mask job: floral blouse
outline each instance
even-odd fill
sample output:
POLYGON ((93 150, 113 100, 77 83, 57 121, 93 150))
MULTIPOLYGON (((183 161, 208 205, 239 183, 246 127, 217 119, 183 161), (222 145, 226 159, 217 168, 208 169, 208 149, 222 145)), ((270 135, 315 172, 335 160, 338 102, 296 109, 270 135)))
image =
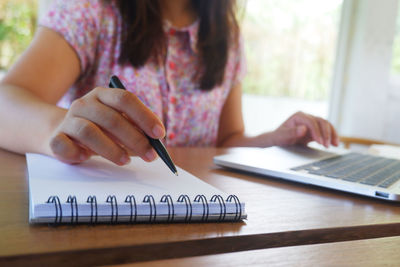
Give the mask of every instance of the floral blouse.
POLYGON ((118 9, 114 2, 106 3, 100 0, 56 0, 49 9, 46 15, 40 19, 39 24, 60 34, 69 44, 73 48, 80 60, 81 74, 78 80, 60 101, 59 105, 66 107, 74 100, 82 96, 92 89, 98 86, 107 87, 109 79, 112 75, 117 75, 128 90, 135 94, 143 102, 162 120, 166 128, 165 144, 169 146, 216 146, 219 121, 221 111, 232 86, 239 82, 245 74, 245 67, 241 41, 239 46, 232 45, 229 50, 224 82, 210 91, 201 91, 195 80, 195 76, 199 71, 199 57, 196 49, 198 21, 187 27, 178 29, 165 22, 164 28, 167 38, 167 50, 165 60, 162 64, 150 59, 143 67, 135 68, 128 64, 122 65, 118 63, 120 52, 120 41, 122 22, 118 9))

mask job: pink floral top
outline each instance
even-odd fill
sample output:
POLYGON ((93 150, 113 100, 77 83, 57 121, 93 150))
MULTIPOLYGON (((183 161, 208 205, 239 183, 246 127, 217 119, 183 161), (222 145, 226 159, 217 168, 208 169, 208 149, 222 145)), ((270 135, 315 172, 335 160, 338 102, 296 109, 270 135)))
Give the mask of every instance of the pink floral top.
POLYGON ((194 78, 199 71, 199 59, 196 49, 198 23, 196 22, 188 27, 180 29, 176 29, 165 23, 168 45, 164 64, 159 64, 151 60, 140 68, 117 64, 120 53, 120 38, 122 21, 117 8, 113 2, 106 4, 100 0, 56 0, 46 15, 42 17, 39 24, 60 33, 76 52, 80 60, 81 68, 81 75, 79 79, 62 99, 61 103, 68 106, 73 100, 82 96, 97 86, 107 87, 109 79, 113 74, 118 75, 127 89, 136 95, 154 112, 161 118, 166 128, 167 133, 165 143, 169 146, 216 146, 220 114, 228 94, 233 85, 241 80, 245 71, 241 46, 232 46, 229 50, 227 65, 223 84, 207 92, 199 90, 194 78))

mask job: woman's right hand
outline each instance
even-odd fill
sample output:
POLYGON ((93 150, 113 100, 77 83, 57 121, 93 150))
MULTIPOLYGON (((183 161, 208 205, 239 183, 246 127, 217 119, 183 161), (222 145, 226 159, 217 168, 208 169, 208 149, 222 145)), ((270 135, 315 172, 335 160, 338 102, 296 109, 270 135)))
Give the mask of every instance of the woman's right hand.
POLYGON ((133 94, 124 90, 97 87, 81 98, 74 101, 63 119, 55 131, 50 141, 50 148, 55 157, 64 162, 73 164, 82 162, 88 159, 93 154, 97 154, 119 165, 123 165, 129 162, 129 151, 131 151, 146 161, 153 161, 157 156, 156 152, 152 148, 143 132, 145 132, 148 136, 159 139, 164 137, 165 133, 165 129, 160 119, 133 94))

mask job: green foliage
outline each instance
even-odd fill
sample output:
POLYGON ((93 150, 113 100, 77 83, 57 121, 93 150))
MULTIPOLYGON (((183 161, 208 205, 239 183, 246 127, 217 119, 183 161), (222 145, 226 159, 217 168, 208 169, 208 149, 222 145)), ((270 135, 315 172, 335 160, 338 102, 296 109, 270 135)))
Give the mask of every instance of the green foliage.
POLYGON ((0 41, 4 41, 12 30, 13 29, 9 26, 5 24, 3 20, 0 20, 0 41))
POLYGON ((32 39, 36 25, 37 15, 37 1, 33 0, 2 0, 0 3, 0 69, 7 69, 26 48, 32 39))
POLYGON ((244 37, 248 69, 247 75, 243 83, 243 91, 246 93, 273 96, 281 96, 301 98, 311 100, 322 100, 327 99, 331 82, 339 17, 340 18, 341 0, 248 0, 245 17, 242 24, 242 33, 244 37))
MULTIPOLYGON (((243 83, 243 89, 245 93, 273 96, 281 96, 294 97, 312 100, 322 100, 327 99, 331 82, 338 24, 342 0, 250 0, 237 2, 241 4, 247 4, 241 26, 244 39, 248 73, 243 83)), ((0 0, 0 69, 7 69, 26 48, 33 37, 37 19, 37 0, 0 0)), ((396 39, 396 44, 394 52, 397 60, 393 63, 393 68, 400 73, 400 39, 396 39)))

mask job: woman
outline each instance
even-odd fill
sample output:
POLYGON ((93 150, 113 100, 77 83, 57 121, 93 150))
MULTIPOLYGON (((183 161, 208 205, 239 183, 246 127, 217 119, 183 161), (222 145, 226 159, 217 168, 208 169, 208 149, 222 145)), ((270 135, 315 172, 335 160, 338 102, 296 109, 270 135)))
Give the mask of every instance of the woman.
POLYGON ((31 45, 6 75, 0 85, 0 121, 3 129, 0 133, 0 147, 20 153, 33 152, 54 156, 67 163, 78 163, 86 160, 93 154, 98 154, 120 165, 129 163, 129 154, 134 153, 149 162, 157 157, 142 132, 154 138, 163 138, 167 146, 256 146, 265 147, 275 145, 306 144, 313 140, 326 146, 338 144, 338 138, 332 125, 324 119, 299 112, 293 115, 276 130, 253 137, 245 137, 241 108, 241 83, 245 70, 241 43, 232 0, 164 0, 108 1, 92 0, 82 1, 57 1, 43 19, 31 45), (120 77, 129 91, 107 89, 108 80, 113 73, 120 77))

